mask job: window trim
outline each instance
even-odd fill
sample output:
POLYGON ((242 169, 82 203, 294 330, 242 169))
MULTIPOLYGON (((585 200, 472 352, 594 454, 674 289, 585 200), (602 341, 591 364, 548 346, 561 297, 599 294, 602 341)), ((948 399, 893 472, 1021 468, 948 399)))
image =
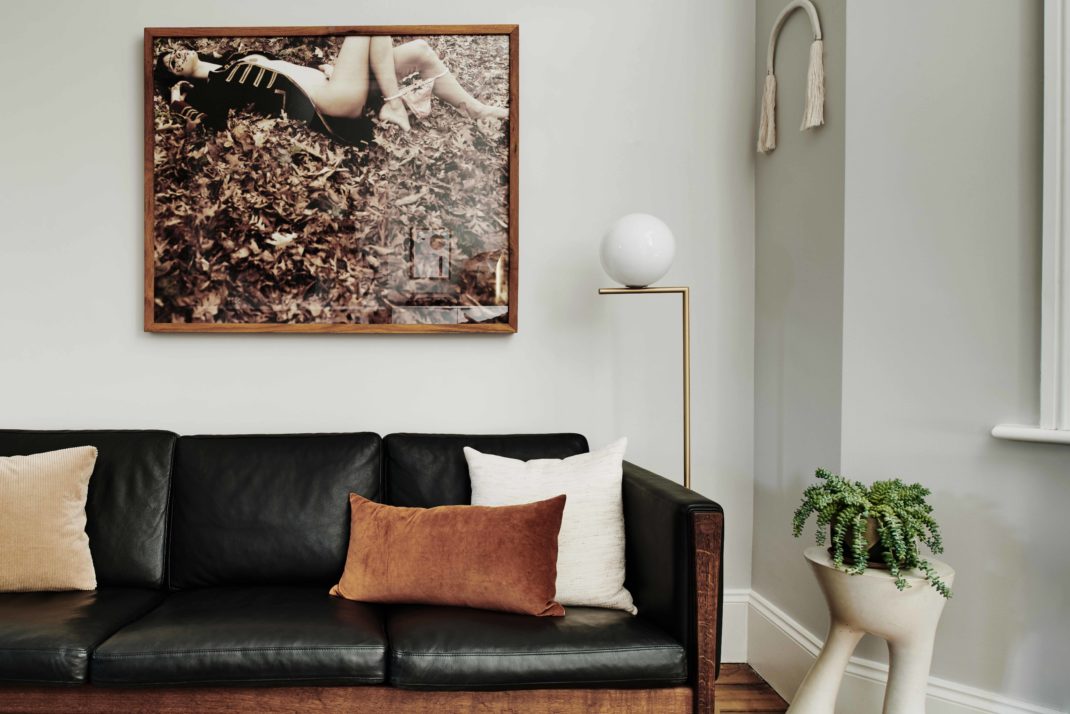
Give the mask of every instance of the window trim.
POLYGON ((1067 142, 1070 117, 1070 74, 1067 63, 1070 38, 1070 16, 1061 0, 1045 0, 1044 19, 1044 76, 1043 179, 1041 325, 1040 408, 1039 426, 999 424, 992 431, 993 436, 1000 438, 1070 444, 1070 226, 1066 223, 1070 203, 1070 185, 1067 174, 1070 164, 1067 142))

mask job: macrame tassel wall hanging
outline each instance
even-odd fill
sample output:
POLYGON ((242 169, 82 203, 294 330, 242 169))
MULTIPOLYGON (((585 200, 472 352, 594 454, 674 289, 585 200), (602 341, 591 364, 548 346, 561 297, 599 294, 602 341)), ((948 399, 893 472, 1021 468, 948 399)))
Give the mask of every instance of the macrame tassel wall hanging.
POLYGON ((775 74, 775 51, 780 32, 789 16, 797 9, 805 9, 809 17, 814 38, 810 48, 806 98, 801 130, 810 129, 824 124, 824 85, 823 42, 820 24, 816 8, 810 0, 793 0, 779 15, 771 31, 767 55, 767 72, 765 77, 757 144, 758 152, 770 154, 776 147, 776 129, 775 110, 777 86, 775 74))

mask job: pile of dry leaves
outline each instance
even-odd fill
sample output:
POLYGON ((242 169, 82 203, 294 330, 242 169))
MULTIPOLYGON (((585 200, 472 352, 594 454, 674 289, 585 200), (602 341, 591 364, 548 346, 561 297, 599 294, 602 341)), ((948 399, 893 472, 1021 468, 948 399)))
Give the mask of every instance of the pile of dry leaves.
MULTIPOLYGON (((376 121, 371 145, 349 146, 313 131, 304 122, 233 111, 225 131, 191 130, 170 111, 164 97, 155 96, 154 281, 156 322, 301 323, 379 323, 397 321, 398 308, 409 306, 484 306, 502 302, 499 258, 507 254, 508 126, 498 122, 473 123, 437 98, 430 118, 415 121, 410 132, 376 121), (451 238, 448 280, 412 277, 413 231, 442 231, 451 238)), ((486 103, 504 106, 508 103, 508 40, 497 36, 425 36, 465 88, 486 103)), ((157 54, 181 45, 223 58, 233 52, 271 52, 281 59, 310 66, 328 63, 337 54, 340 38, 203 38, 187 41, 157 40, 157 54)), ((395 45, 415 38, 394 38, 395 45)))

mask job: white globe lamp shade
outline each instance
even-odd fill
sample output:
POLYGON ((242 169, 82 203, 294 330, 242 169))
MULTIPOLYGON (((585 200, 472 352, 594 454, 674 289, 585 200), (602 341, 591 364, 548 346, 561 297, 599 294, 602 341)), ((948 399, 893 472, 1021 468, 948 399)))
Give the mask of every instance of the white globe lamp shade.
POLYGON ((649 286, 664 276, 672 264, 675 251, 675 242, 672 232, 664 222, 649 214, 636 213, 623 216, 611 225, 604 237, 601 246, 601 263, 606 273, 615 281, 627 287, 636 288, 649 286))

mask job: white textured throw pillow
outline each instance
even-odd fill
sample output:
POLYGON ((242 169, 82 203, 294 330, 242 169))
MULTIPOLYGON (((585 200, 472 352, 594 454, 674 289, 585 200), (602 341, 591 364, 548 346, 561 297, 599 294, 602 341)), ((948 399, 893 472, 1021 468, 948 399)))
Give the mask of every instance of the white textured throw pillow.
POLYGON ((562 459, 540 459, 525 461, 485 454, 468 447, 464 451, 471 477, 473 505, 499 506, 529 503, 563 494, 567 496, 559 538, 556 600, 563 605, 590 606, 625 610, 633 614, 637 612, 630 593, 625 588, 625 538, 622 502, 622 465, 627 439, 620 439, 603 449, 562 459))
POLYGON ((89 483, 97 457, 97 449, 90 445, 25 456, 0 457, 0 592, 25 591, 88 590, 96 589, 96 577, 86 529, 86 505, 89 483))

